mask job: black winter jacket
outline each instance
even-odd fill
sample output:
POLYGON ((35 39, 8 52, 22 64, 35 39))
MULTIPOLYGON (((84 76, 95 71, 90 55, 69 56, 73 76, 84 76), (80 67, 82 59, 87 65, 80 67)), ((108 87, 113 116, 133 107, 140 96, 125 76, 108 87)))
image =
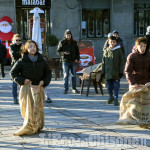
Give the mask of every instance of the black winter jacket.
POLYGON ((78 60, 79 62, 80 56, 79 49, 76 41, 72 39, 71 40, 69 43, 68 41, 64 39, 65 40, 60 41, 57 49, 57 54, 61 56, 63 62, 64 61, 69 62, 71 63, 75 61, 76 60, 78 60), (70 52, 70 53, 69 55, 65 55, 64 52, 70 52))
POLYGON ((11 57, 11 66, 13 66, 17 60, 19 60, 20 57, 21 59, 21 54, 20 53, 21 49, 20 49, 22 44, 18 45, 15 44, 11 44, 9 48, 9 52, 11 57))
POLYGON ((31 80, 32 83, 30 84, 34 85, 38 85, 41 80, 45 81, 44 82, 44 87, 48 86, 50 81, 51 81, 51 71, 49 66, 47 62, 44 60, 42 55, 38 53, 37 52, 38 58, 36 62, 32 62, 29 58, 27 54, 26 54, 15 63, 10 72, 10 75, 14 82, 15 82, 20 85, 24 85, 25 78, 31 80))
POLYGON ((0 58, 5 58, 7 54, 7 50, 5 46, 1 43, 0 44, 0 58))

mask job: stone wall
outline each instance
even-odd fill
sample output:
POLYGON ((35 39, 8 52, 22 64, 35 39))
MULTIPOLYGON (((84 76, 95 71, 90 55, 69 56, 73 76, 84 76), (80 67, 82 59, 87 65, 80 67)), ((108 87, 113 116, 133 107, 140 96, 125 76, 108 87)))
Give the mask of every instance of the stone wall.
POLYGON ((79 6, 80 8, 79 1, 77 0, 66 0, 68 6, 71 8, 74 8, 75 6, 75 9, 70 9, 66 6, 65 1, 65 0, 51 0, 51 7, 50 16, 51 33, 57 36, 59 38, 57 39, 62 39, 64 37, 64 33, 66 29, 70 29, 72 31, 73 37, 77 40, 79 39, 80 31, 80 13, 79 6))
MULTIPOLYGON (((59 38, 57 39, 62 39, 64 34, 65 29, 69 29, 72 31, 73 35, 76 40, 82 40, 80 29, 81 25, 82 6, 83 7, 94 9, 100 9, 104 8, 106 9, 109 4, 110 12, 110 31, 117 30, 120 34, 120 36, 123 40, 125 48, 126 53, 125 51, 126 56, 130 53, 132 48, 134 44, 135 38, 133 34, 134 29, 134 0, 105 0, 107 1, 99 0, 94 0, 94 2, 91 0, 82 1, 76 0, 66 0, 68 5, 70 7, 77 7, 74 9, 70 9, 66 6, 65 1, 65 0, 51 0, 51 13, 50 11, 51 19, 51 33, 57 36, 59 38)), ((101 62, 102 56, 102 52, 103 46, 107 38, 87 38, 83 40, 92 40, 94 44, 94 50, 96 58, 96 63, 97 63, 101 62)))
POLYGON ((0 0, 0 18, 2 18, 4 16, 8 16, 13 20, 14 24, 12 26, 12 31, 15 32, 16 32, 16 13, 15 4, 15 0, 0 0))

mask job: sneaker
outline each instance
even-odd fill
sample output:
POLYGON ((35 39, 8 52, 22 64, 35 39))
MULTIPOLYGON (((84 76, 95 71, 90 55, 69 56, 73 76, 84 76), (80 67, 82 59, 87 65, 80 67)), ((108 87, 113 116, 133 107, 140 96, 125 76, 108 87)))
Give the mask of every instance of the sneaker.
POLYGON ((67 94, 68 90, 64 90, 64 94, 67 94))
POLYGON ((48 103, 52 103, 52 100, 49 98, 44 102, 48 103))
POLYGON ((119 105, 118 100, 119 99, 115 99, 114 102, 114 106, 118 106, 119 105))
POLYGON ((107 102, 107 104, 111 104, 114 100, 114 98, 112 97, 110 97, 107 102))
POLYGON ((76 89, 72 89, 72 93, 81 93, 76 89))
POLYGON ((19 104, 17 99, 15 99, 14 102, 14 104, 19 104))

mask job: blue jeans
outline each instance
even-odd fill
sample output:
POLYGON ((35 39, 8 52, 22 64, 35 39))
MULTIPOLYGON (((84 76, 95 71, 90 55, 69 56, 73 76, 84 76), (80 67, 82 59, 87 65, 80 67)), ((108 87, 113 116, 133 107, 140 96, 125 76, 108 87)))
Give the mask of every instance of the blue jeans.
POLYGON ((68 85, 69 75, 69 71, 71 71, 72 81, 72 89, 76 89, 76 63, 75 62, 71 63, 67 62, 63 62, 62 64, 64 77, 64 86, 65 90, 68 90, 69 89, 68 85))
POLYGON ((16 100, 17 100, 17 85, 14 81, 12 84, 12 91, 13 99, 16 100))
POLYGON ((115 80, 111 79, 112 80, 107 80, 107 86, 108 92, 110 97, 113 97, 113 89, 114 91, 114 98, 117 99, 118 99, 119 90, 120 86, 120 81, 119 80, 115 80))

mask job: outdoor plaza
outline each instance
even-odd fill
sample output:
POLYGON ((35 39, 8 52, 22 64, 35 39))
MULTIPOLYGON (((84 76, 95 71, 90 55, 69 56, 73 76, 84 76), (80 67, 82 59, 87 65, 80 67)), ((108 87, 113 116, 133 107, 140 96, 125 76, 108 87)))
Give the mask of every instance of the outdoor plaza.
MULTIPOLYGON (((0 149, 5 150, 21 150, 26 149, 45 150, 49 149, 54 150, 78 150, 76 149, 85 150, 146 150, 150 150, 150 130, 148 129, 141 128, 135 125, 117 125, 116 123, 119 117, 119 106, 115 106, 112 104, 106 104, 108 97, 107 89, 103 87, 104 95, 101 95, 100 90, 96 95, 93 87, 90 88, 89 97, 86 96, 86 87, 85 87, 82 95, 78 94, 73 94, 70 89, 68 94, 63 94, 63 78, 56 79, 53 77, 48 89, 52 103, 45 103, 44 107, 45 115, 45 125, 43 129, 38 133, 33 135, 21 136, 13 136, 13 133, 17 131, 22 126, 23 122, 23 118, 21 117, 19 105, 13 104, 13 100, 11 92, 12 90, 12 82, 10 78, 9 73, 10 67, 6 66, 5 69, 6 76, 4 79, 0 79, 0 149)), ((128 84, 125 78, 122 78, 119 98, 119 102, 121 101, 122 95, 128 91, 128 84)), ((76 87, 80 90, 82 88, 76 87)), ((19 87, 18 90, 19 93, 19 87)))

